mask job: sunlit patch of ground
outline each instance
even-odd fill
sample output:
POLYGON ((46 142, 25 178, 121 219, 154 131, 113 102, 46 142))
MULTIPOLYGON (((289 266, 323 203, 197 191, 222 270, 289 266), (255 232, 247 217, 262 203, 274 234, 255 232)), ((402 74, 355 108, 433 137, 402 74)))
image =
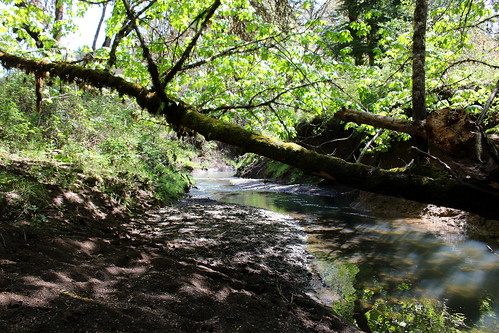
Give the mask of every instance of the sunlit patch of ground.
POLYGON ((189 199, 174 206, 154 211, 126 221, 120 226, 105 226, 98 223, 59 233, 39 234, 32 232, 27 235, 11 233, 0 248, 0 332, 351 332, 356 331, 332 312, 310 299, 305 293, 310 281, 304 232, 297 222, 286 216, 262 210, 201 199, 189 199))

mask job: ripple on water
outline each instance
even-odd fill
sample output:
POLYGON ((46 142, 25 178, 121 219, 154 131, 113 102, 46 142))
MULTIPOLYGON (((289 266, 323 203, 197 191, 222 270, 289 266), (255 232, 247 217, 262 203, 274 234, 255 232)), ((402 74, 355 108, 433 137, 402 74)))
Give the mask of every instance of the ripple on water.
POLYGON ((198 179, 198 191, 227 202, 249 205, 291 215, 300 220, 307 234, 308 250, 313 254, 323 273, 334 284, 333 288, 322 292, 326 300, 335 301, 344 293, 352 291, 349 287, 362 285, 372 287, 378 285, 385 286, 386 297, 398 297, 402 291, 396 285, 407 284, 413 287, 405 293, 417 298, 428 297, 446 301, 451 310, 463 312, 475 320, 479 319, 480 302, 488 297, 499 318, 499 256, 489 252, 486 243, 468 239, 458 227, 439 222, 435 219, 401 218, 391 219, 379 218, 344 206, 333 198, 285 193, 286 187, 248 180, 234 180, 229 177, 221 178, 212 182, 208 177, 198 179), (356 274, 354 267, 360 269, 356 274), (266 192, 259 192, 264 188, 266 192))

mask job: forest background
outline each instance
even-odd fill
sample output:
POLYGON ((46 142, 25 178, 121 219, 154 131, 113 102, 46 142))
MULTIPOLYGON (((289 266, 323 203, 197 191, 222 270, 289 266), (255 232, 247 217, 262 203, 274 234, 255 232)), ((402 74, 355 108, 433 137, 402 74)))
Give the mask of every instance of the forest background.
POLYGON ((362 189, 466 209, 491 218, 497 214, 490 202, 496 197, 498 160, 493 137, 498 122, 493 102, 497 86, 490 70, 497 70, 496 2, 449 1, 420 2, 388 1, 329 2, 215 2, 207 7, 193 2, 188 5, 153 2, 58 3, 7 3, 3 11, 2 62, 6 68, 20 68, 35 75, 36 110, 40 114, 57 96, 57 89, 50 88, 60 79, 100 90, 107 88, 136 99, 139 105, 154 115, 162 114, 180 137, 193 131, 210 140, 215 139, 240 146, 244 150, 268 156, 311 173, 362 189), (353 141, 353 148, 349 155, 333 157, 334 151, 319 151, 324 143, 307 146, 326 155, 313 155, 295 145, 282 145, 280 140, 294 140, 298 123, 316 121, 310 135, 319 135, 331 118, 342 120, 349 136, 341 138, 335 137, 333 141, 353 141), (400 158, 406 168, 390 172, 360 164, 370 154, 388 150, 396 141, 408 141, 411 137, 417 169, 411 167, 410 156, 400 158), (77 30, 74 18, 83 15, 92 6, 100 6, 102 10, 92 45, 74 52, 59 42, 77 30), (443 173, 421 171, 421 156, 435 164, 443 173), (100 47, 97 42, 105 29, 105 39, 100 47))
MULTIPOLYGON (((56 187, 75 193, 99 191, 107 201, 121 204, 123 211, 174 202, 190 187, 189 173, 193 168, 206 167, 194 151, 212 151, 217 145, 193 135, 196 131, 209 140, 217 139, 287 163, 320 176, 370 190, 409 197, 414 193, 433 202, 458 206, 489 217, 497 217, 497 208, 490 204, 497 200, 497 160, 493 153, 499 128, 498 103, 494 98, 499 86, 498 2, 465 0, 407 1, 251 1, 239 0, 208 3, 201 1, 125 1, 80 2, 60 1, 4 1, 0 26, 0 60, 4 66, 0 96, 1 186, 1 218, 18 223, 46 224, 50 212, 60 210, 48 194, 56 187), (415 13, 421 4, 428 6, 425 33, 424 104, 430 115, 444 109, 461 110, 454 122, 471 120, 483 134, 469 139, 478 143, 462 157, 440 154, 441 147, 427 149, 413 138, 424 137, 414 117, 413 53, 415 13), (388 171, 380 167, 381 155, 402 143, 416 147, 439 171, 423 169, 413 151, 405 152, 388 171), (63 39, 80 29, 95 29, 95 36, 105 37, 77 50, 64 47, 63 39), (103 14, 95 27, 77 25, 74 20, 96 6, 103 14), (304 146, 321 154, 309 155, 286 141, 320 138, 304 146), (355 115, 377 115, 382 123, 343 117, 349 109, 355 115), (489 165, 480 154, 475 156, 477 148, 492 151, 489 165), (410 129, 384 125, 386 120, 398 119, 410 129), (432 195, 432 184, 451 186, 432 195), (342 154, 336 150, 345 146, 350 149, 342 154), (470 158, 477 160, 468 168, 470 158)), ((89 210, 81 210, 80 218, 93 213, 89 210)))
POLYGON ((76 7, 61 3, 33 6, 22 3, 4 9, 4 43, 2 61, 6 68, 22 68, 36 76, 36 109, 40 113, 49 96, 43 96, 44 76, 49 75, 48 83, 60 79, 101 89, 106 87, 135 98, 140 106, 155 115, 162 114, 177 133, 198 132, 208 139, 216 139, 297 167, 308 172, 366 190, 465 209, 489 217, 498 215, 492 203, 496 196, 498 165, 497 152, 489 134, 495 131, 493 100, 496 91, 493 79, 484 79, 495 68, 496 2, 430 2, 385 2, 295 3, 223 2, 215 1, 211 6, 150 3, 102 3, 102 15, 95 33, 99 36, 107 5, 112 5, 112 14, 106 21, 106 36, 101 48, 95 38, 92 46, 75 53, 59 46, 62 36, 72 33, 76 27, 72 18, 83 13, 91 4, 81 3, 76 7), (357 148, 341 160, 329 154, 316 155, 299 147, 280 143, 296 136, 295 124, 315 118, 326 121, 333 117, 347 122, 345 128, 353 127, 360 137, 357 148), (412 138, 418 169, 410 168, 388 172, 358 163, 369 153, 386 150, 394 142, 412 138), (423 154, 426 160, 431 159, 443 173, 430 173, 420 169, 423 154), (44 61, 19 57, 33 49, 44 61), (443 155, 427 151, 428 144, 443 155))

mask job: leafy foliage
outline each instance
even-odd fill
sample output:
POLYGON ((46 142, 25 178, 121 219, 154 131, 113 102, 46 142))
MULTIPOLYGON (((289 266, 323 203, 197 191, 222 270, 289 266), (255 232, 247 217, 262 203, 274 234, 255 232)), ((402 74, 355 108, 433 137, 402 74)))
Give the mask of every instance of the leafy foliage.
POLYGON ((403 6, 400 0, 394 0, 390 1, 341 1, 337 9, 339 16, 335 20, 342 22, 329 27, 324 34, 324 40, 333 53, 337 58, 352 57, 356 65, 363 65, 368 64, 374 66, 376 58, 380 58, 383 52, 383 45, 382 40, 387 35, 390 28, 387 23, 395 19, 407 20, 409 14, 404 12, 403 6))
MULTIPOLYGON (((168 0, 130 2, 131 10, 138 16, 136 21, 163 79, 183 57, 187 57, 166 87, 167 93, 219 119, 286 139, 295 135, 294 124, 300 119, 332 114, 341 107, 350 107, 383 115, 410 118, 411 78, 410 67, 412 26, 411 17, 413 3, 409 1, 347 1, 338 6, 321 7, 316 1, 280 2, 259 3, 246 0, 224 1, 191 51, 185 54, 191 40, 199 31, 206 10, 210 4, 199 1, 183 3, 168 0)), ((428 108, 483 106, 495 80, 486 73, 497 58, 494 24, 495 10, 484 1, 434 1, 429 20, 427 72, 428 108), (482 48, 484 39, 488 41, 488 48, 482 48)), ((138 40, 122 1, 113 3, 112 14, 106 21, 106 36, 113 41, 112 45, 92 51, 88 46, 75 53, 60 48, 54 43, 44 43, 40 54, 46 58, 80 61, 87 66, 110 70, 118 69, 123 77, 149 87, 151 83, 138 40)), ((36 48, 36 40, 28 31, 39 32, 44 42, 50 39, 54 25, 59 25, 65 35, 76 29, 72 20, 93 6, 81 1, 74 13, 68 6, 65 20, 56 21, 45 7, 15 5, 7 1, 0 48, 10 52, 24 53, 28 49, 36 48), (30 19, 28 26, 23 25, 29 15, 30 19)), ((372 142, 366 137, 366 150, 386 149, 393 139, 408 139, 405 135, 378 134, 374 128, 360 125, 360 129, 376 139, 372 142)), ((496 125, 494 109, 486 123, 491 127, 496 125)), ((479 108, 471 108, 470 112, 479 112, 479 108)))
MULTIPOLYGON (((141 85, 151 87, 150 68, 144 58, 146 46, 162 78, 173 76, 164 86, 167 94, 221 120, 288 139, 295 135, 293 126, 299 120, 322 116, 326 119, 342 107, 351 107, 385 116, 410 118, 411 13, 413 1, 343 1, 343 8, 320 7, 324 2, 312 1, 285 2, 285 7, 278 1, 226 0, 201 31, 209 4, 198 0, 181 2, 169 0, 129 2, 132 13, 127 15, 123 1, 114 2, 111 16, 106 19, 106 36, 114 42, 94 51, 86 45, 77 52, 65 49, 58 41, 59 35, 68 35, 76 29, 72 19, 85 13, 92 5, 80 1, 73 13, 70 1, 66 2, 66 19, 60 20, 52 14, 56 3, 23 2, 4 0, 0 25, 0 50, 51 60, 74 62, 87 67, 111 71, 141 85), (196 35, 201 35, 194 48, 188 49, 196 35), (141 45, 139 32, 145 42, 141 45)), ((74 87, 50 86, 46 78, 42 113, 36 113, 31 90, 33 78, 16 75, 7 75, 0 94, 0 146, 4 155, 14 155, 71 164, 74 168, 62 177, 54 174, 50 168, 35 167, 28 174, 38 182, 72 182, 77 169, 92 174, 93 183, 131 204, 139 190, 151 190, 162 203, 174 200, 190 182, 182 172, 190 156, 182 149, 183 143, 173 142, 174 135, 159 124, 161 120, 144 115, 131 102, 105 92, 99 98, 74 87)), ((488 75, 491 68, 497 71, 497 28, 494 24, 499 8, 488 6, 486 1, 461 0, 457 1, 434 1, 427 38, 427 84, 429 109, 476 105, 468 111, 478 113, 496 79, 488 75)), ((450 316, 444 307, 405 301, 395 305, 376 302, 368 315, 375 328, 382 331, 400 331, 412 327, 419 328, 428 318, 435 328, 452 330, 459 318, 450 316)), ((364 150, 387 150, 392 140, 406 140, 406 136, 347 123, 366 134, 364 150)), ((34 197, 43 197, 44 188, 15 182, 13 173, 1 173, 0 180, 6 191, 29 193, 34 197)), ((352 296, 355 267, 345 267, 335 272, 339 282, 345 282, 343 292, 352 296)), ((281 174, 287 171, 287 165, 271 164, 270 171, 281 174)), ((494 127, 497 122, 497 106, 489 117, 487 126, 494 127)), ((38 212, 38 205, 25 208, 38 212)), ((46 73, 34 73, 41 78, 46 73)))
POLYGON ((459 314, 452 314, 443 305, 426 300, 420 300, 406 299, 392 305, 386 301, 380 300, 376 301, 372 309, 367 312, 366 316, 373 332, 447 332, 460 332, 464 322, 463 316, 459 314))
MULTIPOLYGON (((96 175, 96 185, 127 204, 133 205, 138 190, 151 191, 158 201, 164 203, 172 202, 184 193, 190 181, 186 174, 190 156, 187 149, 191 145, 171 140, 174 136, 158 119, 152 118, 138 110, 133 103, 109 94, 95 95, 67 86, 61 91, 53 87, 47 87, 45 93, 46 97, 41 115, 34 111, 33 100, 28 98, 31 94, 26 76, 13 73, 3 79, 0 95, 0 147, 5 156, 51 161, 72 165, 71 171, 67 171, 66 177, 79 172, 96 175)), ((56 170, 45 169, 39 174, 35 169, 29 172, 41 183, 57 183, 63 186, 68 186, 73 182, 61 181, 56 170), (41 176, 50 178, 44 180, 41 176)), ((2 182, 5 187, 12 182, 2 182)), ((4 188, 9 192, 14 188, 4 188)))

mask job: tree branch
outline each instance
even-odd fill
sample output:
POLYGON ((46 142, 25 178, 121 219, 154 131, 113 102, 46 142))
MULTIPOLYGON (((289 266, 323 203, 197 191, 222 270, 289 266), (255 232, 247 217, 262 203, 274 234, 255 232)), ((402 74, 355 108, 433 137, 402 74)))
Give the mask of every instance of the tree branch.
POLYGON ((120 77, 113 75, 106 71, 86 68, 82 66, 75 65, 59 62, 52 63, 41 60, 28 59, 6 53, 0 50, 0 61, 6 69, 17 68, 28 73, 45 73, 55 77, 59 77, 62 80, 69 83, 85 83, 93 86, 97 88, 109 88, 115 90, 121 95, 127 95, 135 98, 140 106, 149 110, 159 107, 159 101, 156 94, 152 93, 147 89, 137 84, 131 83, 120 77))
MULTIPOLYGON (((123 24, 119 32, 116 34, 112 44, 107 65, 106 68, 109 70, 115 65, 116 61, 116 52, 120 42, 124 38, 131 32, 133 31, 132 20, 129 19, 127 14, 127 19, 123 24)), ((139 17, 156 2, 151 1, 148 5, 143 8, 132 17, 136 21, 138 17, 139 17)))
POLYGON ((488 21, 493 21, 498 18, 499 18, 499 14, 495 14, 495 15, 490 16, 483 19, 479 21, 465 25, 456 27, 457 28, 451 29, 447 29, 440 32, 440 33, 444 34, 449 32, 453 30, 458 30, 472 28, 476 28, 485 23, 490 22, 488 21))
POLYGON ((256 51, 261 48, 260 47, 256 47, 242 50, 237 47, 237 46, 223 51, 217 54, 204 59, 199 60, 185 66, 178 70, 180 71, 185 71, 187 70, 196 68, 213 61, 214 60, 225 56, 237 54, 242 54, 250 52, 256 51))
POLYGON ((107 4, 103 4, 102 7, 102 11, 94 37, 94 39, 92 45, 92 50, 95 51, 97 42, 104 19, 106 14, 106 10, 107 4))
POLYGON ((477 121, 480 125, 483 121, 486 115, 491 104, 499 91, 499 80, 498 80, 485 105, 477 120, 477 121))
POLYGON ((178 71, 182 71, 195 68, 203 65, 216 59, 229 55, 248 52, 255 51, 261 48, 261 46, 257 46, 252 48, 240 50, 250 45, 257 44, 276 37, 279 35, 273 35, 263 39, 254 41, 247 42, 227 49, 219 53, 205 59, 199 60, 190 64, 184 66, 178 71))
POLYGON ((154 88, 157 93, 160 94, 160 98, 164 94, 163 87, 160 80, 159 75, 159 71, 157 66, 153 59, 150 51, 141 34, 136 22, 136 18, 132 12, 129 4, 127 0, 122 0, 128 17, 140 43, 143 52, 143 56, 147 62, 147 66, 152 82, 154 88))
POLYGON ((418 136, 422 138, 426 138, 425 121, 411 121, 392 117, 382 116, 367 112, 348 109, 341 109, 335 113, 333 117, 336 119, 349 122, 353 122, 359 124, 367 124, 378 128, 382 128, 406 133, 414 136, 418 136))
POLYGON ((486 62, 474 59, 473 59, 467 58, 469 59, 465 59, 458 61, 457 61, 451 64, 442 72, 442 76, 446 75, 447 72, 452 68, 459 65, 466 63, 473 63, 482 65, 495 69, 499 69, 499 65, 496 65, 490 64, 486 62))
POLYGON ((193 107, 181 102, 177 102, 170 98, 164 101, 154 92, 106 72, 63 63, 51 63, 23 58, 0 51, 0 61, 6 69, 17 68, 29 73, 45 72, 52 76, 56 76, 67 82, 79 81, 98 87, 106 87, 135 98, 139 104, 153 114, 162 114, 167 116, 171 113, 176 113, 180 124, 193 130, 210 140, 216 140, 237 146, 247 151, 271 158, 325 178, 335 179, 339 182, 359 189, 418 201, 468 210, 489 218, 497 218, 499 214, 499 205, 495 204, 499 198, 499 192, 492 187, 488 187, 484 190, 445 177, 435 178, 409 173, 386 170, 358 163, 350 163, 338 158, 321 154, 306 149, 296 144, 285 142, 251 131, 246 130, 239 126, 225 123, 195 111, 193 107))
POLYGON ((253 100, 264 93, 274 89, 268 88, 258 92, 250 98, 247 104, 241 105, 222 105, 218 107, 214 108, 209 108, 201 109, 198 111, 204 114, 212 112, 228 110, 232 110, 241 109, 249 111, 261 107, 272 107, 272 104, 285 105, 276 101, 280 98, 280 97, 294 90, 309 86, 314 85, 319 83, 330 82, 330 80, 320 80, 322 81, 309 82, 296 86, 291 87, 287 89, 281 91, 271 98, 265 101, 261 102, 257 104, 253 104, 253 100))
POLYGON ((206 10, 202 13, 206 15, 205 16, 204 20, 196 33, 184 51, 180 58, 177 62, 164 76, 164 82, 162 88, 164 88, 175 76, 182 68, 183 65, 188 58, 193 49, 202 33, 208 25, 208 23, 218 8, 221 4, 221 0, 215 0, 213 4, 206 10))

